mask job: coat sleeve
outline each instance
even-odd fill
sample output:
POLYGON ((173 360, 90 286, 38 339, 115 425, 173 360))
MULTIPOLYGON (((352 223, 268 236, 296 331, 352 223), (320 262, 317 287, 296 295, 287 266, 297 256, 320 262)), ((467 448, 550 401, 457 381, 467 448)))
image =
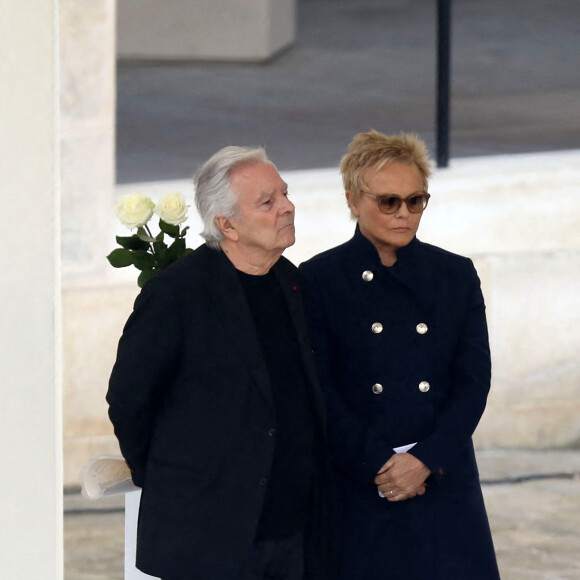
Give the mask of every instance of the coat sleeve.
POLYGON ((155 278, 147 283, 135 301, 134 309, 125 326, 118 347, 117 356, 110 379, 106 398, 109 405, 109 415, 123 455, 131 471, 134 483, 142 487, 154 422, 165 391, 170 384, 181 356, 182 338, 182 314, 179 308, 179 302, 166 284, 155 278))
POLYGON ((348 408, 339 392, 335 387, 334 364, 337 355, 330 334, 325 312, 324 301, 320 295, 319 285, 301 266, 306 282, 306 309, 316 357, 319 376, 327 407, 329 447, 333 462, 342 470, 357 480, 372 483, 379 469, 393 454, 392 446, 380 436, 360 417, 348 408))
POLYGON ((484 411, 490 386, 491 372, 491 365, 485 307, 479 279, 471 260, 467 260, 469 285, 467 305, 459 336, 458 335, 451 368, 451 393, 448 403, 439 416, 434 430, 409 452, 430 468, 434 475, 444 475, 468 443, 484 411))

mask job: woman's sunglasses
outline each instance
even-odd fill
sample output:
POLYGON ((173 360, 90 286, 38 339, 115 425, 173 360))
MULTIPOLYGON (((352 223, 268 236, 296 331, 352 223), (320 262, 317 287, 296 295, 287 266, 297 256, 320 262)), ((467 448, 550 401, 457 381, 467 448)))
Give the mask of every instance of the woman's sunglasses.
POLYGON ((402 204, 405 203, 409 212, 415 214, 420 213, 427 207, 430 196, 430 194, 426 192, 419 194, 414 194, 405 198, 392 194, 375 194, 364 191, 360 192, 377 200, 377 204, 380 211, 385 214, 392 214, 399 210, 402 204))

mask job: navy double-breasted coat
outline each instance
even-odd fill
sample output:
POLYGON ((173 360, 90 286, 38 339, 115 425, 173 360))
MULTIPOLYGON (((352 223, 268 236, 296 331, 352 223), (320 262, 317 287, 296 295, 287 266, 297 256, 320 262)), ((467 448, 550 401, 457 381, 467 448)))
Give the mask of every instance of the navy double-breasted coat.
MULTIPOLYGON (((224 253, 202 246, 147 282, 123 331, 107 394, 109 413, 123 454, 132 471, 134 482, 142 488, 137 544, 137 567, 153 576, 224 580, 237 578, 251 550, 264 500, 275 446, 276 416, 268 373, 250 311, 237 273, 224 253)), ((324 564, 326 535, 321 531, 325 513, 323 431, 323 406, 305 323, 296 267, 282 257, 272 268, 282 289, 298 339, 316 422, 317 455, 312 515, 306 540, 306 578, 326 578, 324 564)))
POLYGON ((307 303, 321 379, 328 406, 329 436, 342 505, 342 579, 349 580, 491 580, 499 578, 490 531, 483 501, 471 437, 486 406, 491 370, 485 310, 479 280, 471 260, 416 240, 398 250, 396 265, 384 267, 374 246, 357 229, 353 239, 302 264, 307 292, 307 303), (410 452, 430 468, 426 494, 399 503, 380 498, 373 481, 380 467, 392 456, 395 447, 416 443, 410 452))

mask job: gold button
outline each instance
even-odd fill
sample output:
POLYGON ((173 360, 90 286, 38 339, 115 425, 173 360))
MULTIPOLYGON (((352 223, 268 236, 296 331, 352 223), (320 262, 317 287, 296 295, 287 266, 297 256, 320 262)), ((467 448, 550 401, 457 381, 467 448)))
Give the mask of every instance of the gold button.
POLYGON ((364 281, 369 282, 373 280, 374 276, 373 272, 369 270, 365 270, 362 274, 362 277, 364 281))
POLYGON ((423 323, 419 323, 416 327, 416 329, 417 333, 422 334, 423 334, 427 333, 428 329, 428 328, 427 324, 423 323))
POLYGON ((374 323, 373 323, 371 328, 373 333, 378 334, 382 332, 383 330, 383 326, 380 322, 376 322, 374 323))
POLYGON ((429 382, 425 381, 421 381, 419 385, 419 390, 424 393, 429 391, 430 390, 430 386, 429 382))
POLYGON ((383 391, 383 387, 381 384, 377 383, 372 386, 372 392, 377 395, 381 394, 383 391))

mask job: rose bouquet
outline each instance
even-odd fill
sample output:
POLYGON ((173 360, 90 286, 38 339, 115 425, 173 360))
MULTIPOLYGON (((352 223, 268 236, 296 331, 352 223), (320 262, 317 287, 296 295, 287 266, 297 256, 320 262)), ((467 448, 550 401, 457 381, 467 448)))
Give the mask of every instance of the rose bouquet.
POLYGON ((107 256, 109 262, 115 269, 134 265, 140 272, 138 279, 138 287, 143 287, 146 282, 158 272, 193 250, 186 248, 185 237, 188 227, 181 229, 180 225, 186 220, 188 207, 181 193, 171 193, 161 198, 157 204, 141 193, 122 196, 117 202, 116 214, 121 223, 131 230, 136 229, 136 233, 130 236, 117 236, 116 241, 121 247, 114 250, 107 256), (159 217, 159 233, 154 237, 148 224, 154 213, 159 217), (165 234, 172 240, 170 244, 165 243, 165 234))

